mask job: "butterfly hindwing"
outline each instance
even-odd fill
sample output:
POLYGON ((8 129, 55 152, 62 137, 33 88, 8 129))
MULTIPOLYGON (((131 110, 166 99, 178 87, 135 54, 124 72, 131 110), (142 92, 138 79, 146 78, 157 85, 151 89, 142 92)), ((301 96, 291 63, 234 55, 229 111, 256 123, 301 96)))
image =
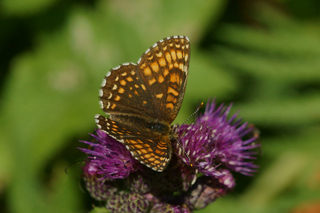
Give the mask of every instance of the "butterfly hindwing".
POLYGON ((163 171, 168 164, 171 158, 172 154, 172 150, 171 143, 168 137, 159 136, 151 137, 146 137, 140 132, 136 128, 131 128, 125 125, 100 115, 96 115, 96 123, 98 127, 109 135, 125 145, 135 159, 139 160, 140 162, 153 169, 157 171, 163 171))

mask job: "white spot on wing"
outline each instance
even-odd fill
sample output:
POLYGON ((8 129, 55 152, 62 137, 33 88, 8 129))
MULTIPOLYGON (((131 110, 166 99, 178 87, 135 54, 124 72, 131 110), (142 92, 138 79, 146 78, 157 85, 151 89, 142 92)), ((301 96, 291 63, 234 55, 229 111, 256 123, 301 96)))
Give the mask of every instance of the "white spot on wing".
POLYGON ((156 42, 155 44, 151 46, 154 48, 157 46, 157 43, 156 42))
POLYGON ((162 172, 162 170, 153 168, 152 169, 158 172, 162 172))
POLYGON ((137 62, 138 65, 141 61, 141 57, 140 57, 137 62))
MULTIPOLYGON (((123 143, 123 140, 122 139, 118 139, 114 136, 110 134, 107 132, 106 132, 109 136, 122 143, 123 143)), ((113 133, 114 133, 114 132, 113 131, 113 133)))
POLYGON ((146 50, 144 54, 147 54, 150 50, 150 48, 146 50))
POLYGON ((101 88, 99 91, 99 97, 102 97, 103 95, 103 90, 101 88))
POLYGON ((121 64, 124 66, 127 66, 131 63, 126 62, 126 63, 121 64))
POLYGON ((118 66, 113 68, 113 70, 116 70, 120 68, 120 65, 118 65, 118 66))
POLYGON ((188 66, 183 66, 183 71, 186 73, 188 73, 188 66))
POLYGON ((101 101, 99 101, 100 108, 103 109, 104 107, 103 102, 101 101))
POLYGON ((115 83, 112 89, 112 90, 116 90, 117 89, 117 85, 115 83))
POLYGON ((175 37, 175 39, 179 37, 177 36, 173 36, 174 39, 175 37))
POLYGON ((111 74, 110 70, 106 75, 106 77, 109 77, 111 74))

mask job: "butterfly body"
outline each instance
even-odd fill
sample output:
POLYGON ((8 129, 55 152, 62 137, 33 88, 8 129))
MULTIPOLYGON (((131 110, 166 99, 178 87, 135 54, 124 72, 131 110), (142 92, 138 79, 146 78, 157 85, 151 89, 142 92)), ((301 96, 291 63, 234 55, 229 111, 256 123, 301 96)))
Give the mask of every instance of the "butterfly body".
POLYGON ((117 140, 125 145, 132 155, 137 160, 156 171, 160 172, 164 170, 170 161, 172 154, 172 146, 170 140, 172 137, 171 124, 176 117, 181 106, 187 81, 190 51, 188 38, 183 36, 172 36, 159 41, 147 50, 141 57, 136 64, 132 63, 126 63, 114 68, 108 72, 102 83, 100 91, 100 107, 109 115, 109 119, 100 115, 96 115, 96 122, 98 127, 117 140))

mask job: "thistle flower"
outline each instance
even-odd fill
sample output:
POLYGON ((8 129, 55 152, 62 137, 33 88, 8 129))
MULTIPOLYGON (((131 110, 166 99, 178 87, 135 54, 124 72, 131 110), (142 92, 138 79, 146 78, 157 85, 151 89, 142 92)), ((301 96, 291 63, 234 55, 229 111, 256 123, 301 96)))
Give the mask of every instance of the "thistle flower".
POLYGON ((205 113, 197 118, 195 124, 187 125, 183 125, 174 129, 182 146, 180 148, 178 143, 175 148, 178 149, 178 154, 184 163, 190 164, 190 163, 202 173, 209 176, 218 177, 221 175, 217 168, 223 166, 231 170, 242 174, 251 176, 257 167, 251 162, 245 161, 255 159, 253 151, 248 151, 260 146, 258 145, 250 145, 258 138, 254 137, 242 141, 242 137, 252 131, 252 127, 247 127, 247 122, 241 125, 241 119, 235 121, 237 114, 233 115, 228 121, 227 117, 230 111, 232 104, 225 108, 223 104, 216 109, 215 108, 215 103, 213 100, 211 104, 207 104, 205 113), (186 156, 182 149, 183 148, 186 154, 186 156))
POLYGON ((104 131, 96 130, 97 135, 90 134, 95 140, 95 142, 80 141, 87 144, 91 146, 93 150, 89 149, 78 148, 89 155, 88 159, 91 164, 95 164, 99 169, 96 173, 102 176, 102 179, 110 178, 111 179, 121 179, 125 178, 132 172, 136 171, 139 166, 138 162, 133 158, 128 150, 120 143, 108 135, 104 131))
POLYGON ((236 119, 237 113, 227 120, 232 105, 226 106, 222 105, 216 108, 215 101, 207 104, 205 112, 197 118, 195 124, 174 125, 172 129, 175 137, 172 142, 174 153, 168 167, 162 172, 153 171, 136 161, 122 144, 100 130, 96 131, 97 135, 92 135, 96 142, 81 142, 91 145, 90 149, 80 149, 89 155, 83 170, 83 174, 87 189, 92 197, 106 202, 106 208, 111 212, 192 212, 196 209, 200 209, 205 207, 216 199, 228 193, 236 184, 231 172, 236 172, 246 175, 253 175, 257 167, 253 163, 255 152, 251 150, 260 145, 252 145, 257 138, 249 135, 252 130, 246 123, 242 124, 240 119, 236 119), (202 176, 197 175, 199 172, 202 176), (248 137, 244 140, 244 136, 248 137))

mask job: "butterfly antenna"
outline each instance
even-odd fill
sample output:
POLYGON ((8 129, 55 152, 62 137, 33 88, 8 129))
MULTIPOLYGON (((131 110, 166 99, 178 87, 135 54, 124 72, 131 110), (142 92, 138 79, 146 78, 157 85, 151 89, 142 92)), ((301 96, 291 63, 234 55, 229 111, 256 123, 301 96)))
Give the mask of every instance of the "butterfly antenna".
MULTIPOLYGON (((192 168, 193 166, 193 164, 192 164, 189 156, 186 152, 180 141, 176 138, 175 139, 178 143, 186 157, 188 158, 189 164, 192 168)), ((199 111, 203 105, 203 103, 202 101, 199 107, 198 105, 198 107, 186 120, 182 123, 184 124, 199 111)), ((181 154, 180 152, 179 154, 181 154)))
POLYGON ((198 105, 198 107, 186 120, 182 123, 184 124, 192 117, 200 110, 203 105, 203 103, 202 101, 199 107, 198 105))

